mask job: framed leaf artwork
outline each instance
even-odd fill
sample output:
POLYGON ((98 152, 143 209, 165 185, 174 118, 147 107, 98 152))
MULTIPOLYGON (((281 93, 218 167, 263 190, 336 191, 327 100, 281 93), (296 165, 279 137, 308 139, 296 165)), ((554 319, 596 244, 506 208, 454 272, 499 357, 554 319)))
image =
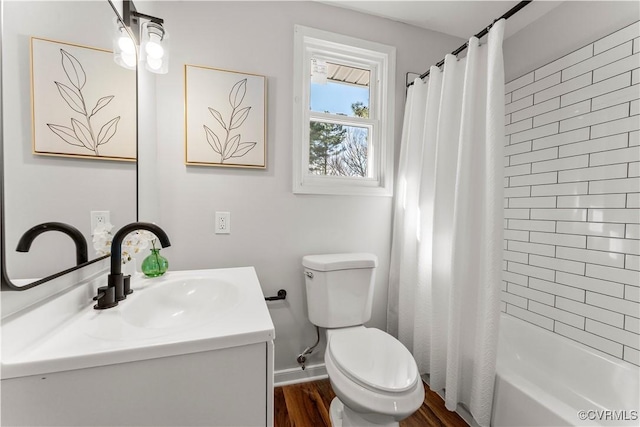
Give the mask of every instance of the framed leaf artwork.
POLYGON ((266 168, 266 80, 265 76, 192 65, 185 65, 185 164, 190 165, 199 165, 229 167, 266 168))
POLYGON ((32 110, 33 154, 129 161, 136 161, 136 73, 119 66, 114 62, 111 51, 69 43, 31 37, 32 110))

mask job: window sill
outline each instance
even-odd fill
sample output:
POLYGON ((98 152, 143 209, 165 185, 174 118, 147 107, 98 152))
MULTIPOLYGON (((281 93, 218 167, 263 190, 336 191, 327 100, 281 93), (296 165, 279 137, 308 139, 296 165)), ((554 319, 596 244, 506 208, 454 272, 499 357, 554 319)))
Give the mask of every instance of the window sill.
POLYGON ((307 194, 314 195, 349 196, 373 196, 392 197, 393 193, 392 189, 381 185, 376 181, 370 180, 360 183, 346 182, 336 183, 339 179, 327 179, 325 183, 322 178, 298 184, 294 184, 293 193, 301 195, 307 194))

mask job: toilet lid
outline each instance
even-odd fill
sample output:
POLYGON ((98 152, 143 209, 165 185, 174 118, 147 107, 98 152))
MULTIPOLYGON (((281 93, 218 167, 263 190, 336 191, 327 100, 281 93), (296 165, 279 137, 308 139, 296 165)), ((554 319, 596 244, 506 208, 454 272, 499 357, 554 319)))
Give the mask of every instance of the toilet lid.
POLYGON ((330 337, 329 348, 332 358, 340 371, 353 380, 368 388, 391 392, 402 392, 410 389, 415 385, 419 377, 415 360, 407 349, 400 342, 390 335, 378 329, 372 328, 358 328, 336 332, 330 337))

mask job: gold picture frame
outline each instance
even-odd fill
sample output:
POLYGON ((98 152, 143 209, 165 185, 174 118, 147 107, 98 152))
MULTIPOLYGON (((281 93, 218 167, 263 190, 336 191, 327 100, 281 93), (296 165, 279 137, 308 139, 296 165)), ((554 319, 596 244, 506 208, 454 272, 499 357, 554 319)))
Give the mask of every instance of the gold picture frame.
POLYGON ((32 143, 32 153, 38 155, 105 160, 136 161, 137 120, 136 115, 136 73, 119 66, 113 60, 112 51, 66 42, 35 37, 30 37, 31 71, 32 143))
POLYGON ((185 164, 190 165, 266 169, 266 156, 267 152, 266 129, 267 98, 266 93, 266 77, 262 75, 187 64, 184 67, 185 97, 185 164))

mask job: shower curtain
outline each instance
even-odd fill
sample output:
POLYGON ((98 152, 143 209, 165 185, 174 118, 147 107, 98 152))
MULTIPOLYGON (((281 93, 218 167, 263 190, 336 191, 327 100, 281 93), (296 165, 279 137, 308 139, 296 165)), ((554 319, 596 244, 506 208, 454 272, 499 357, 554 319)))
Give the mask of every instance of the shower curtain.
POLYGON ((408 90, 403 128, 396 197, 389 287, 388 330, 412 351, 421 373, 429 373, 431 390, 444 391, 446 408, 454 411, 459 403, 464 404, 481 427, 490 423, 495 371, 502 263, 504 104, 504 75, 502 45, 505 20, 500 20, 493 25, 486 44, 481 45, 475 36, 469 40, 466 58, 458 60, 454 55, 446 55, 443 71, 433 65, 426 83, 418 78, 408 90))

